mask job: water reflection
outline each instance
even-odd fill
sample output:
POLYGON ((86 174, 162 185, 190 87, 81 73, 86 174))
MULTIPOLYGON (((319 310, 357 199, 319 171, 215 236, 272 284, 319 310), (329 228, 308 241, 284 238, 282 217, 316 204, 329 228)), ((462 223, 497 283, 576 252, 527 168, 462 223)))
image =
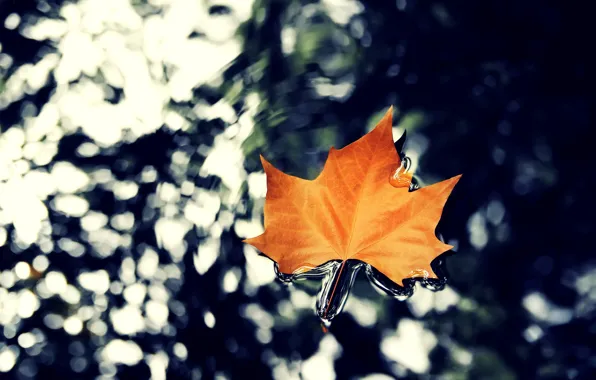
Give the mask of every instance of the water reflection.
POLYGON ((280 281, 288 284, 297 281, 312 279, 321 280, 321 289, 318 294, 315 307, 316 313, 325 327, 329 327, 332 321, 343 309, 360 270, 364 269, 367 278, 371 284, 386 294, 400 301, 408 300, 413 295, 416 281, 420 283, 424 288, 436 292, 444 289, 447 281, 444 269, 444 259, 438 258, 432 262, 433 271, 440 277, 436 278, 429 278, 429 273, 425 270, 412 271, 407 279, 403 280, 404 286, 400 286, 370 265, 358 260, 332 261, 306 271, 306 267, 292 274, 287 274, 280 272, 277 263, 274 264, 275 273, 280 281))

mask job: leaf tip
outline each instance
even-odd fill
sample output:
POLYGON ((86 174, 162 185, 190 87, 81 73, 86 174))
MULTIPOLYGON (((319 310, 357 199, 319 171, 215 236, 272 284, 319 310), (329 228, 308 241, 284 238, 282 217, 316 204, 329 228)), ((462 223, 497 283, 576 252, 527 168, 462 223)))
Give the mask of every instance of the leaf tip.
POLYGON ((438 256, 446 252, 448 252, 454 249, 455 248, 453 245, 442 243, 440 247, 439 248, 440 252, 438 256))
POLYGON ((392 128, 393 120, 393 106, 391 106, 386 112, 384 115, 376 125, 374 129, 378 129, 381 130, 385 128, 387 129, 391 129, 392 128))
POLYGON ((250 238, 246 238, 242 240, 242 244, 243 243, 255 246, 256 248, 256 244, 260 243, 259 242, 259 238, 263 235, 261 235, 254 237, 250 238))
POLYGON ((459 174, 459 175, 454 176, 446 180, 450 187, 452 188, 456 187, 455 186, 460 180, 463 174, 459 174))
POLYGON ((382 120, 386 120, 386 122, 390 125, 394 124, 393 123, 393 106, 392 104, 386 112, 382 120))
POLYGON ((267 161, 263 155, 260 155, 260 158, 263 169, 266 173, 270 172, 270 169, 274 166, 268 161, 267 161))

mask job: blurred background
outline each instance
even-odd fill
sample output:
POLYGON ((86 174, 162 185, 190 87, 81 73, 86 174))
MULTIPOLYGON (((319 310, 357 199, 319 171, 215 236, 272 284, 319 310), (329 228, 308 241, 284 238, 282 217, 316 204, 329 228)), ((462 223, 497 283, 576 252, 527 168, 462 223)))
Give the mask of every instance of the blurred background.
POLYGON ((525 0, 445 1, 383 0, 84 0, 78 1, 0 0, 0 379, 369 379, 596 379, 596 279, 593 142, 588 133, 593 124, 594 92, 589 35, 594 16, 571 1, 525 0), (276 280, 272 263, 240 240, 261 233, 265 186, 259 153, 288 173, 313 179, 321 169, 330 146, 341 147, 366 134, 390 105, 395 105, 394 138, 408 130, 405 151, 425 184, 465 173, 447 204, 439 230, 456 251, 445 260, 449 279, 446 289, 436 293, 420 288, 404 303, 377 292, 361 272, 344 311, 324 335, 313 309, 320 282, 310 280, 286 286, 276 280))

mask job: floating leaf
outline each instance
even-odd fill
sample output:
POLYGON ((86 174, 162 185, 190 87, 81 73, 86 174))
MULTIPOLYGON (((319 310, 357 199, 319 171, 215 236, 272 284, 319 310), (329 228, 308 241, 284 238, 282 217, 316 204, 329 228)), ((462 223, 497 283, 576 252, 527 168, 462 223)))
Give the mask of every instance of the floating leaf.
POLYGON ((307 180, 288 175, 277 169, 260 156, 267 178, 267 190, 264 220, 265 232, 259 236, 245 240, 276 262, 281 273, 290 274, 305 273, 331 261, 341 262, 340 273, 346 260, 356 260, 369 264, 396 284, 403 286, 403 280, 409 278, 437 278, 431 267, 431 261, 453 247, 436 238, 435 230, 445 204, 459 176, 410 192, 411 176, 396 150, 392 136, 392 110, 391 108, 373 130, 358 140, 339 150, 331 148, 323 170, 315 180, 307 180))

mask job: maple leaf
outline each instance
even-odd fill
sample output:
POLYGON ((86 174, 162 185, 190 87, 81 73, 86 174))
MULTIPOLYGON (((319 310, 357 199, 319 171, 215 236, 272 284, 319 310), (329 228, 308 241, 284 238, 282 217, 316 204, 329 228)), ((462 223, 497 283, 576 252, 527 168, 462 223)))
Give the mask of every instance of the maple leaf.
POLYGON ((426 276, 430 278, 438 278, 431 268, 430 262, 444 252, 454 248, 439 240, 434 233, 440 219, 444 205, 461 175, 414 191, 409 191, 410 175, 398 172, 403 169, 392 138, 392 107, 374 129, 361 138, 339 150, 331 148, 326 162, 320 175, 315 180, 306 180, 283 173, 261 157, 267 180, 267 189, 264 213, 264 234, 244 240, 278 263, 279 271, 287 274, 302 273, 332 260, 359 260, 371 265, 394 282, 403 286, 402 279, 426 276))

